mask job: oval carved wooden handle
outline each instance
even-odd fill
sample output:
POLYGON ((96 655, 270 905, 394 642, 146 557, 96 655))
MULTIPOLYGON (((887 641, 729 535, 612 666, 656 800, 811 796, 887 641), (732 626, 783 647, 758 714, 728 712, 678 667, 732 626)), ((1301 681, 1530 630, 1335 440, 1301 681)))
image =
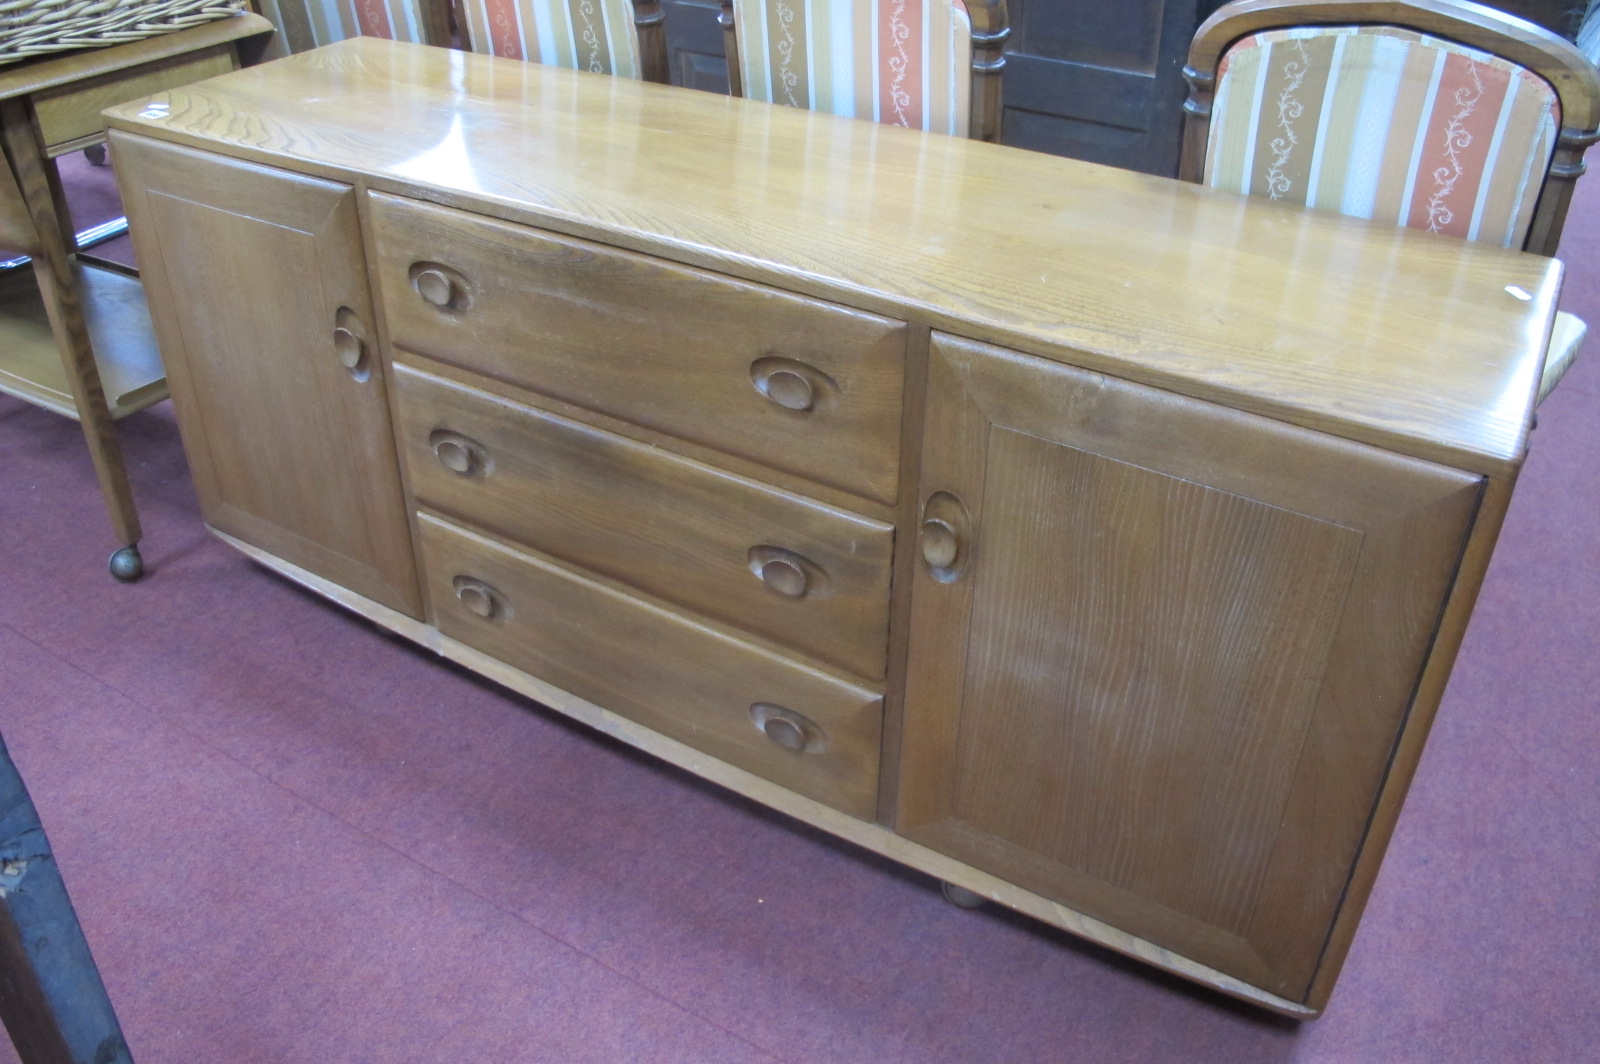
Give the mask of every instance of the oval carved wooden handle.
POLYGON ((787 409, 799 411, 811 409, 815 404, 815 389, 811 382, 801 374, 787 369, 776 371, 769 375, 766 381, 766 393, 771 400, 787 409))
POLYGON ((334 355, 338 362, 357 382, 365 382, 371 378, 371 364, 366 337, 366 331, 359 317, 353 309, 347 306, 340 306, 336 312, 332 340, 334 355))
POLYGON ((958 579, 966 567, 971 551, 972 525, 964 504, 951 492, 939 491, 932 494, 924 504, 919 536, 920 552, 930 574, 939 582, 948 583, 958 579))
POLYGON ((959 557, 960 547, 956 531, 948 522, 937 518, 930 518, 921 525, 921 549, 926 564, 935 569, 949 569, 959 557))
POLYGON ((775 703, 759 702, 752 705, 749 710, 752 721, 770 741, 784 749, 796 753, 817 753, 827 748, 826 736, 821 727, 804 715, 775 703))
POLYGON ((334 328, 333 341, 337 361, 345 368, 353 371, 359 369, 367 357, 365 341, 349 329, 342 326, 334 328))
POLYGON ((470 302, 469 290, 465 280, 459 272, 443 264, 432 262, 417 262, 410 267, 409 276, 412 287, 425 302, 441 310, 465 310, 470 302))
POLYGON ((747 555, 750 569, 768 588, 786 597, 796 598, 827 593, 828 579, 825 570, 805 556, 783 548, 764 544, 750 548, 747 555))
POLYGON ((766 585, 779 593, 792 597, 804 596, 807 588, 807 577, 804 569, 792 561, 782 558, 773 558, 762 565, 760 572, 761 578, 766 585))
POLYGON ((505 599, 497 590, 487 583, 472 577, 458 576, 453 582, 455 593, 462 606, 470 612, 485 619, 503 618, 510 615, 505 599))
POLYGON ((440 464, 453 473, 463 477, 485 476, 492 471, 493 463, 487 450, 481 443, 461 434, 439 428, 429 435, 429 444, 440 464))
POLYGON ((813 366, 794 359, 772 356, 758 358, 751 366, 751 378, 757 390, 778 406, 798 413, 813 410, 827 395, 838 392, 837 384, 825 373, 813 366))

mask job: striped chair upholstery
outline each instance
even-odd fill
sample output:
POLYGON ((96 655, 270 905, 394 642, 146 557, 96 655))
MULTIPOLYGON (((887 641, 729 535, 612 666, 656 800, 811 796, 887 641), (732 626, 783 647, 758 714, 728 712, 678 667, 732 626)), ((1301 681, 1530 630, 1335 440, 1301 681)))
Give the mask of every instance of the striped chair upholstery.
POLYGON ((357 36, 370 36, 415 43, 429 43, 432 35, 425 19, 421 0, 258 0, 260 12, 272 22, 279 32, 276 47, 284 52, 297 53, 357 36))
MULTIPOLYGON (((1554 254, 1584 150, 1600 132, 1600 77, 1591 58, 1539 27, 1483 5, 1449 0, 1357 2, 1346 0, 1237 0, 1216 11, 1197 32, 1184 74, 1191 86, 1180 172, 1186 179, 1229 190, 1509 247, 1554 254), (1429 34, 1401 27, 1407 24, 1427 27, 1429 34)), ((1580 318, 1558 311, 1537 394, 1542 402, 1573 362, 1588 330, 1580 318)), ((1584 31, 1600 41, 1600 7, 1595 7, 1584 31)))
POLYGON ((973 28, 964 0, 732 0, 739 79, 747 98, 959 136, 969 135, 972 76, 973 28))
POLYGON ((1245 38, 1230 48, 1219 64, 1203 181, 1210 186, 1510 247, 1523 246, 1561 125, 1560 103, 1545 80, 1499 57, 1416 32, 1384 26, 1321 26, 1268 31, 1245 38))
POLYGON ((639 35, 635 21, 635 12, 630 0, 464 0, 466 38, 474 52, 632 78, 644 77, 639 35))

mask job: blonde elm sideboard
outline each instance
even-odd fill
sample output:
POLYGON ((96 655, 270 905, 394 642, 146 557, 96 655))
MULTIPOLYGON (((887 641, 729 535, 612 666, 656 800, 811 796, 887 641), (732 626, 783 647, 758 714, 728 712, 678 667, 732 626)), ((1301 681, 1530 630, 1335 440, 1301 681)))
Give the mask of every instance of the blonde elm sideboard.
POLYGON ((1427 735, 1519 469, 1560 280, 1559 263, 1049 157, 681 90, 363 38, 179 89, 108 112, 124 195, 204 517, 215 531, 266 566, 556 709, 855 843, 1163 968, 1288 1015, 1316 1016, 1327 1003, 1427 735))

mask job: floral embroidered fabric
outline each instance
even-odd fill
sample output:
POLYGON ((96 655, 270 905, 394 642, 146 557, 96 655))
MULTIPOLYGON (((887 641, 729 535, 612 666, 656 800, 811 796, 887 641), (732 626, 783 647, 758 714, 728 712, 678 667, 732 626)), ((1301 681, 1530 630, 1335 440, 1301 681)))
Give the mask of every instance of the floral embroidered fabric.
POLYGON ((1506 246, 1522 246, 1553 151, 1561 117, 1555 91, 1541 78, 1498 57, 1415 32, 1379 25, 1274 30, 1246 38, 1229 50, 1220 64, 1203 180, 1211 186, 1506 246))

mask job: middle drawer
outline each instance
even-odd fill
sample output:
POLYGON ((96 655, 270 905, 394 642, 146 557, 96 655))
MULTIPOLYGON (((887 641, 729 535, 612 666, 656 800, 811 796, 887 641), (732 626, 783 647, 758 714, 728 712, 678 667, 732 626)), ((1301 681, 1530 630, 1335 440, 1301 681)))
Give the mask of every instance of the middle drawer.
POLYGON ((406 465, 417 501, 495 533, 873 680, 884 678, 893 527, 747 480, 646 445, 399 364, 394 373, 406 465))

